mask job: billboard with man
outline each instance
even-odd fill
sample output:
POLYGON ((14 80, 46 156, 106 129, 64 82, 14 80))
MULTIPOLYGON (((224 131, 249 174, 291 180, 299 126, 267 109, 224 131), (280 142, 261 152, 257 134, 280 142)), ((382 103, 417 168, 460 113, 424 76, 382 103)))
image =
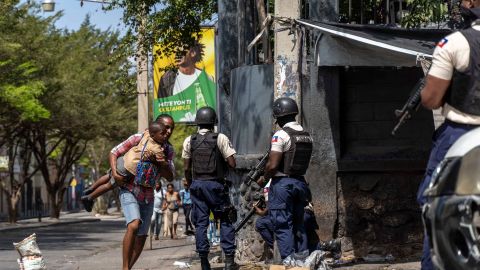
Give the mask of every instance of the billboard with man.
POLYGON ((204 28, 200 39, 182 52, 170 57, 160 57, 156 52, 162 48, 154 47, 154 108, 153 106, 154 120, 158 115, 166 113, 173 117, 175 122, 194 122, 196 110, 204 106, 209 106, 216 109, 216 95, 214 45, 214 28, 204 28))

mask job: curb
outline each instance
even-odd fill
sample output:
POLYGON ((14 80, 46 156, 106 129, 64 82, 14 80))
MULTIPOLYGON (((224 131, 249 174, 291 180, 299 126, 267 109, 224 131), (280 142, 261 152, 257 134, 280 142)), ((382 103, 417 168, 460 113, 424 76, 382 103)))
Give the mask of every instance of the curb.
POLYGON ((72 224, 83 223, 98 222, 102 220, 98 218, 86 218, 88 219, 71 220, 62 222, 58 222, 39 224, 26 225, 24 226, 14 227, 0 228, 0 232, 14 231, 21 230, 39 228, 54 226, 67 225, 72 224))

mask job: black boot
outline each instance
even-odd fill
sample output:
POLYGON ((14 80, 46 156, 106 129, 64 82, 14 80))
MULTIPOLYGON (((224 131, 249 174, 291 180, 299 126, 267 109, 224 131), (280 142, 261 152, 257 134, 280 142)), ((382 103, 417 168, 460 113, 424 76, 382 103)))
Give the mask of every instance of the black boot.
POLYGON ((210 265, 208 258, 208 254, 204 255, 200 255, 201 269, 204 270, 211 270, 210 265))
POLYGON ((92 187, 87 187, 89 188, 84 189, 82 196, 85 196, 91 194, 94 190, 90 188, 92 187))
POLYGON ((82 204, 83 202, 84 207, 87 212, 91 212, 94 204, 94 202, 87 194, 86 196, 82 196, 81 198, 82 204))
POLYGON ((236 264, 234 260, 234 254, 229 254, 231 255, 225 255, 225 266, 224 270, 237 270, 239 269, 239 265, 236 264))

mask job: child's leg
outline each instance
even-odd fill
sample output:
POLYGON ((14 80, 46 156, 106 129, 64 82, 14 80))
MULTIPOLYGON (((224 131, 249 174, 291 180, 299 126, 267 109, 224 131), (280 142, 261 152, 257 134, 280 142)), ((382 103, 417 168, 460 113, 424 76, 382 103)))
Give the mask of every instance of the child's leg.
POLYGON ((90 188, 90 189, 94 190, 100 186, 109 182, 110 176, 111 175, 108 174, 104 175, 95 181, 90 188))
POLYGON ((90 200, 93 200, 109 191, 113 189, 113 185, 109 182, 106 183, 96 188, 89 196, 90 200))

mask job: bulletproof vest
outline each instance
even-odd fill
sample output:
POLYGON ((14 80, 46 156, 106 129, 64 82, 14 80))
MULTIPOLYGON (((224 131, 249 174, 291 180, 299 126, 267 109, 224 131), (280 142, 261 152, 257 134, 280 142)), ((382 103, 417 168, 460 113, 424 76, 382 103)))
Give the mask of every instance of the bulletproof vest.
POLYGON ((279 171, 287 175, 296 176, 303 176, 308 168, 312 153, 313 147, 313 141, 309 133, 305 131, 298 131, 291 128, 286 127, 282 129, 289 135, 291 140, 291 144, 290 149, 283 153, 282 161, 280 163, 279 171))
POLYGON ((225 176, 226 168, 226 163, 217 145, 218 133, 208 132, 203 135, 197 133, 191 136, 191 149, 192 169, 193 179, 220 179, 225 176))
POLYGON ((464 72, 454 71, 451 87, 447 94, 446 101, 447 103, 462 112, 473 115, 480 116, 480 31, 474 29, 471 27, 460 31, 467 40, 470 48, 470 59, 468 68, 464 72))

